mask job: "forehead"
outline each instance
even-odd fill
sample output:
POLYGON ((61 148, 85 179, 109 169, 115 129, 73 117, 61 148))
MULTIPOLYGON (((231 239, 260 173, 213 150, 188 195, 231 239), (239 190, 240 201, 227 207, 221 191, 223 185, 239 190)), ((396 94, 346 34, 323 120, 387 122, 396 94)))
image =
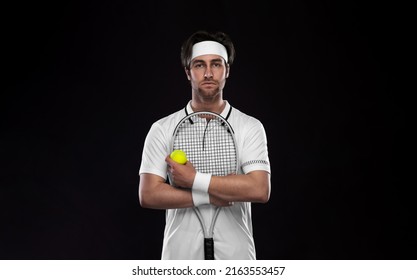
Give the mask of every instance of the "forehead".
POLYGON ((220 62, 224 63, 224 59, 221 56, 213 54, 205 54, 207 55, 203 55, 195 57, 191 62, 191 64, 198 62, 210 63, 214 61, 216 62, 220 62))

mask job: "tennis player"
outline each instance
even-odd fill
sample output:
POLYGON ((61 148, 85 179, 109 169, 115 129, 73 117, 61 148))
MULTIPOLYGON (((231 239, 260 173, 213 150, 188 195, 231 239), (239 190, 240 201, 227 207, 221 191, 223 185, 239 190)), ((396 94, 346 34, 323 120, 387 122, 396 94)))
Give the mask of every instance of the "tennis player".
POLYGON ((139 171, 139 200, 142 207, 156 209, 166 209, 166 221, 161 258, 166 260, 179 259, 204 259, 203 231, 192 207, 210 206, 222 206, 215 224, 213 237, 215 246, 214 253, 215 259, 241 259, 256 260, 256 252, 252 226, 251 203, 267 203, 270 197, 270 167, 266 134, 262 123, 257 119, 244 113, 231 105, 223 96, 223 91, 235 57, 235 51, 233 43, 228 35, 222 32, 211 33, 204 31, 196 31, 181 46, 181 62, 191 86, 191 100, 177 111, 153 123, 145 139, 139 171), (219 114, 225 118, 234 130, 238 153, 239 173, 226 176, 217 176, 197 172, 190 161, 184 165, 177 163, 170 158, 170 145, 175 127, 186 115, 198 111, 210 111, 219 114), (173 183, 167 180, 167 172, 171 172, 173 183))

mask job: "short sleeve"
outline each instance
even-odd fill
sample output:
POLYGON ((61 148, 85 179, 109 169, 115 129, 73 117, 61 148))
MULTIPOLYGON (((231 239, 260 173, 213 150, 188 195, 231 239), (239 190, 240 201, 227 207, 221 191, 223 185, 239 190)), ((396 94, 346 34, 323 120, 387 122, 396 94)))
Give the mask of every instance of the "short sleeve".
POLYGON ((261 170, 266 171, 270 173, 270 165, 268 153, 267 140, 265 129, 260 121, 257 120, 250 123, 247 128, 245 132, 245 136, 241 153, 241 167, 244 173, 246 174, 252 171, 261 170))
POLYGON ((160 124, 156 122, 151 127, 145 139, 142 155, 141 166, 140 164, 139 175, 143 173, 151 173, 157 175, 161 177, 166 178, 167 174, 167 165, 165 159, 169 152, 168 142, 166 140, 167 138, 164 130, 160 124))

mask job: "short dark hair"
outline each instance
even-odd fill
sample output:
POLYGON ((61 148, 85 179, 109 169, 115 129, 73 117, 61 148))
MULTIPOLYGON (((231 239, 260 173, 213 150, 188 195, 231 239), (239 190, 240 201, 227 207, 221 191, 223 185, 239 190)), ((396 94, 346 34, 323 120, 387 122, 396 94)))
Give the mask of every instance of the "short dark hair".
POLYGON ((184 68, 189 69, 191 61, 192 51, 193 45, 199 42, 204 41, 215 41, 221 44, 226 48, 228 55, 228 64, 232 66, 235 56, 235 50, 234 45, 231 39, 228 34, 219 31, 211 33, 211 32, 200 30, 194 33, 187 39, 183 42, 181 49, 181 63, 184 68))

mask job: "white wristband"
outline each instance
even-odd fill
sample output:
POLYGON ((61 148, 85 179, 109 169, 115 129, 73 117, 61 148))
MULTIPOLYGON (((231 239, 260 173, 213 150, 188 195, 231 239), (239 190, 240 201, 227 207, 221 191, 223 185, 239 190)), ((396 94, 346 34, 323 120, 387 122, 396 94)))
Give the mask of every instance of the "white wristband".
POLYGON ((192 195, 194 206, 199 206, 205 204, 210 204, 210 200, 208 192, 209 185, 211 180, 211 174, 209 174, 197 172, 195 176, 192 188, 192 195))

